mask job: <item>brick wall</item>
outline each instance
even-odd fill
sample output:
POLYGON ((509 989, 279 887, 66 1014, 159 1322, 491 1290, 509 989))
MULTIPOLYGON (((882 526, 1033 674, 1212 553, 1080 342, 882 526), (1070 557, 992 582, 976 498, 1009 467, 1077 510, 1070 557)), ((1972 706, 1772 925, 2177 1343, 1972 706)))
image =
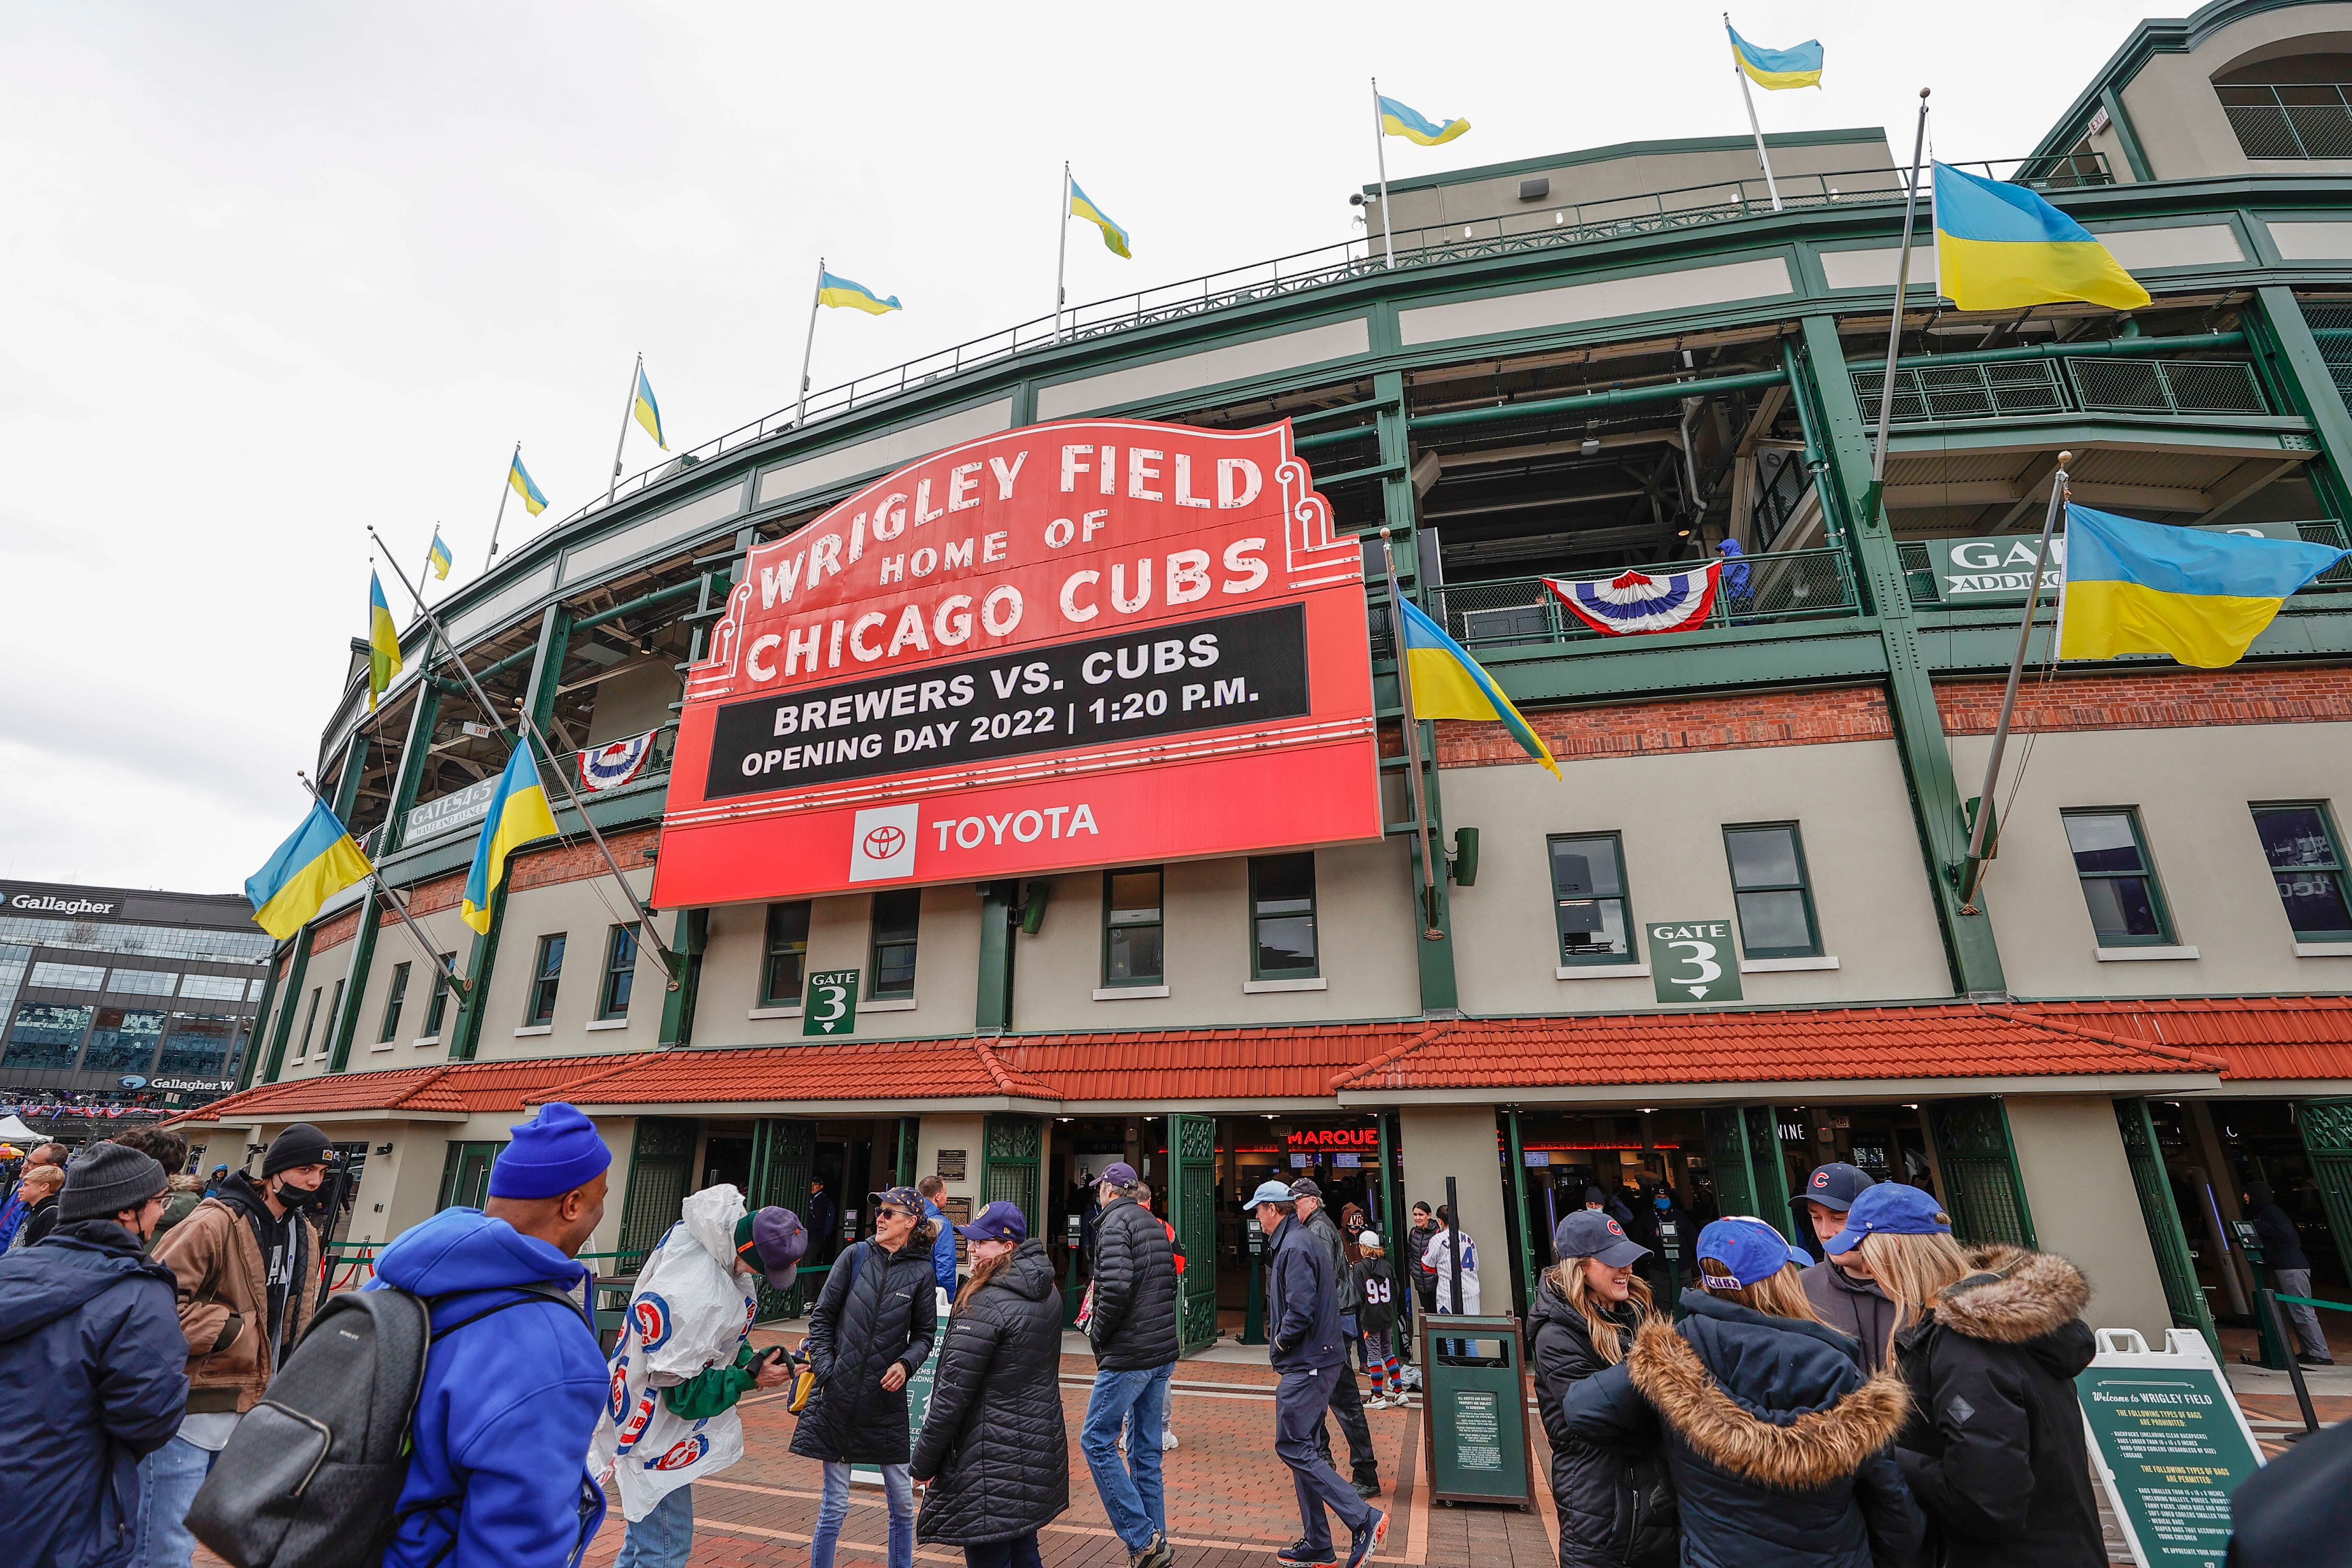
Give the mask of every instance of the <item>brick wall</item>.
POLYGON ((356 932, 360 909, 355 905, 318 928, 313 937, 312 949, 313 955, 331 949, 352 938, 356 932))
MULTIPOLYGON (((412 916, 421 916, 457 907, 459 903, 467 879, 467 872, 459 871, 416 885, 408 889, 408 906, 412 916)), ((379 925, 389 926, 398 923, 399 916, 387 906, 380 914, 379 925)))
MULTIPOLYGON (((577 841, 516 857, 509 876, 509 890, 519 890, 609 875, 609 868, 593 839, 583 837, 577 841)), ((606 842, 624 872, 650 868, 653 863, 644 853, 656 847, 659 837, 659 827, 648 826, 606 836, 606 842)))
MULTIPOLYGON (((1892 739, 1893 731, 1884 693, 1874 687, 1767 692, 1536 711, 1526 717, 1559 761, 1892 739)), ((1500 724, 1442 721, 1436 726, 1441 767, 1517 764, 1528 759, 1514 739, 1500 724)))
MULTIPOLYGON (((2146 674, 2061 676, 2045 682, 2030 675, 2021 689, 2012 727, 2014 733, 2204 726, 2352 721, 2352 668, 2313 667, 2200 671, 2174 668, 2146 674)), ((1937 685, 1935 692, 1944 730, 1950 735, 1990 734, 1994 729, 2004 688, 2001 681, 1969 681, 1937 685)))

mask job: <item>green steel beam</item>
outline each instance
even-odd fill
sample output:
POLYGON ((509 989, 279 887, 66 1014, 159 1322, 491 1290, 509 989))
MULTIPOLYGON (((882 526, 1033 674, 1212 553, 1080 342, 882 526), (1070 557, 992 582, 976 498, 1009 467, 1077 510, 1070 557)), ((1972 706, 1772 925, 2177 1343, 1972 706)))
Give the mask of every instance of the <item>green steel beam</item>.
POLYGON ((975 1003, 975 1030, 982 1033, 1001 1033, 1012 1028, 1015 953, 1015 912, 1020 907, 1022 884, 1016 879, 992 881, 985 885, 981 893, 978 972, 975 1003))
MULTIPOLYGON (((1781 384, 1787 380, 1786 370, 1772 370, 1632 387, 1619 387, 1601 392, 1412 416, 1410 423, 1412 430, 1440 429, 1522 418, 1579 413, 1750 390, 1781 384)), ((1382 458, 1390 458, 1384 444, 1382 458)))
POLYGON ((2137 183, 2153 182, 2156 177, 2137 133, 2136 128, 2116 87, 2111 82, 2100 87, 2100 101, 2107 111, 2112 128, 2124 153, 2134 181, 2137 183))
POLYGON ((383 834, 375 858, 379 861, 400 849, 406 815, 414 807, 430 761, 430 748, 442 693, 439 682, 423 683, 415 702, 395 776, 383 834))
POLYGON ((2314 482, 2331 517, 2339 521, 2352 521, 2352 416, 2336 387, 2326 357, 2291 289, 2271 285, 2257 290, 2255 321, 2258 326, 2257 357, 2285 389, 2296 411, 2309 423, 2325 459, 2314 482))
POLYGON ((307 925, 298 933, 287 977, 285 1000, 275 1025, 271 1027, 267 1063, 261 1076, 263 1083, 275 1083, 280 1077, 295 1015, 299 1010, 315 928, 307 925))
POLYGON ((357 907, 357 923, 352 943, 352 954, 341 1005, 331 1020, 327 1043, 329 1057, 326 1071, 338 1074, 346 1068, 372 968, 373 956, 381 927, 382 899, 372 885, 357 907))
MULTIPOLYGON (((2137 357, 2171 353, 2207 352, 2246 347, 2248 339, 2242 331, 2158 337, 2117 338, 2074 344, 2055 342, 1992 349, 1903 356, 1896 363, 1903 369, 2068 358, 2137 357)), ((1850 371, 1883 369, 1883 360, 1847 363, 1850 371)))
POLYGON ((686 909, 676 911, 672 948, 685 959, 685 974, 678 981, 666 984, 658 1043, 665 1047, 684 1046, 691 1042, 704 952, 708 943, 709 910, 705 909, 686 909))
POLYGON ((701 578, 698 575, 638 596, 609 609, 578 616, 573 623, 574 631, 592 629, 676 599, 698 593, 701 578))

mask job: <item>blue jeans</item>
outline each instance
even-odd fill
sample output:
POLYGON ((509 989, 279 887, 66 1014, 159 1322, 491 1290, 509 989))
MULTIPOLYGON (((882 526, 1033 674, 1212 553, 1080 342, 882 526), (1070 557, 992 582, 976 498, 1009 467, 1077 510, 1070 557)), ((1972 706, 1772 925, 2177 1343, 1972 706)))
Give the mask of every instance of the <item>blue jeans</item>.
POLYGON ((685 1568, 692 1548, 694 1518, 690 1484, 666 1494, 644 1520, 627 1523, 625 1542, 613 1568, 685 1568))
MULTIPOLYGON (((834 1568, 835 1548, 849 1501, 852 1465, 825 1461, 820 1506, 810 1551, 810 1568, 834 1568)), ((877 1466, 884 1479, 889 1515, 887 1544, 889 1568, 912 1568, 914 1547, 914 1509, 908 1464, 877 1466)))
POLYGON ((218 1456, 175 1435, 164 1447, 149 1454, 140 1463, 141 1497, 132 1563, 135 1568, 189 1568, 196 1542, 184 1521, 195 1496, 218 1456))
POLYGON ((1165 1427, 1165 1404, 1173 1367, 1173 1363, 1153 1368, 1097 1373, 1079 1441, 1110 1524, 1129 1552, 1141 1551, 1166 1530, 1162 1478, 1162 1454, 1156 1436, 1165 1427), (1117 1443, 1131 1411, 1138 1439, 1130 1442, 1123 1464, 1117 1443))

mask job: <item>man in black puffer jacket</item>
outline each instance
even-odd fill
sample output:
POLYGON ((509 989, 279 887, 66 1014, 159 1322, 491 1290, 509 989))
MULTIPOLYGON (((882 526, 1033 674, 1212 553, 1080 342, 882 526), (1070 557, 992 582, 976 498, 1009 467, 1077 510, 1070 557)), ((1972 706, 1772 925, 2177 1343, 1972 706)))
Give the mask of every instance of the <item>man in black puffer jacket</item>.
POLYGON ((911 1447, 906 1382, 928 1360, 937 1331, 937 1288, 930 1250, 934 1237, 915 1188, 902 1185, 868 1197, 877 1229, 871 1239, 844 1249, 833 1266, 813 1312, 803 1346, 817 1381, 791 1445, 792 1453, 824 1462, 824 1489, 811 1552, 811 1568, 833 1568, 834 1552, 848 1503, 852 1464, 880 1468, 889 1508, 889 1568, 913 1568, 914 1515, 908 1467, 911 1447))
POLYGON ((1093 1307, 1087 1331, 1099 1364, 1081 1436, 1081 1444, 1108 1517, 1129 1553, 1130 1568, 1166 1568, 1173 1557, 1167 1544, 1160 1442, 1170 1381, 1178 1352, 1174 1250, 1168 1227, 1139 1202, 1142 1185, 1133 1168, 1121 1162, 1106 1166, 1097 1190, 1102 1202, 1095 1225, 1093 1307), (1117 1443, 1129 1414, 1138 1435, 1122 1464, 1117 1443))
POLYGON ((964 1546, 970 1567, 1038 1568, 1037 1531, 1069 1507, 1069 1468, 1059 1373, 1062 1304, 1055 1270, 1042 1241, 1027 1238, 1025 1217, 1016 1205, 999 1200, 959 1230, 972 1246, 973 1271, 949 1324, 922 1431, 916 1444, 911 1473, 928 1488, 918 1527, 921 1542, 964 1546))

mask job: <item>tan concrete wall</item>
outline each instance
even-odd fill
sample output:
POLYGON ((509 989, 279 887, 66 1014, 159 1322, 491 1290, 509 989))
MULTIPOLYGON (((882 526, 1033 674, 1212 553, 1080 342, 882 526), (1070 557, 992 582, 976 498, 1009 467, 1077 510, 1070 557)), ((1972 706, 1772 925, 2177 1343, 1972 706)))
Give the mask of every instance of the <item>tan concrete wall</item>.
POLYGON ((945 1148, 965 1151, 965 1179, 947 1182, 947 1196, 970 1199, 975 1215, 981 1207, 980 1186, 982 1162, 984 1118, 980 1115, 928 1114, 921 1117, 918 1133, 917 1178, 939 1171, 939 1150, 945 1148))
MULTIPOLYGON (((1726 824, 1796 821, 1801 830, 1825 955, 1838 958, 1838 969, 1742 974, 1748 1003, 1871 1001, 1949 996, 1950 984, 1899 760, 1892 742, 1871 741, 1569 762, 1563 784, 1534 764, 1451 769, 1442 776, 1447 826, 1478 826, 1483 835, 1479 883, 1452 892, 1455 961, 1464 1011, 1486 1016, 1657 1007, 1649 977, 1560 980, 1547 837, 1554 834, 1622 832, 1633 921, 1733 918, 1735 907, 1721 829, 1726 824)), ((1649 959, 1635 933, 1636 959, 1649 959)))
POLYGON ((672 716, 669 705, 679 699, 684 685, 671 660, 659 658, 640 662, 600 683, 583 744, 593 747, 639 734, 670 722, 672 716))
POLYGON ((1478 1253, 1482 1313, 1496 1315, 1519 1310, 1513 1285, 1501 1170, 1496 1154, 1496 1116, 1489 1107, 1405 1107, 1400 1113, 1401 1165, 1403 1172, 1406 1205, 1426 1201, 1433 1210, 1445 1201, 1445 1177, 1454 1176, 1461 1202, 1459 1223, 1475 1245, 1478 1253))
MULTIPOLYGON (((2217 31, 2187 54, 2154 54, 2122 92, 2122 100, 2156 178, 2168 180, 2253 173, 2323 175, 2352 173, 2352 159, 2251 161, 2243 155, 2210 79, 2250 63, 2294 54, 2352 54, 2352 4, 2291 5, 2253 15, 2217 31)), ((2101 141, 2119 180, 2131 175, 2118 148, 2101 141)))
MULTIPOLYGON (((1580 204, 1607 204, 1601 210, 1570 216, 1570 222, 1614 216, 1637 210, 1637 203, 1616 201, 1723 182, 1719 196, 1686 193, 1676 199, 1680 205, 1700 205, 1706 199, 1731 199, 1738 182, 1749 182, 1759 201, 1765 196, 1762 171, 1751 142, 1734 146, 1643 153, 1585 163, 1568 160, 1488 178, 1391 192, 1391 223, 1399 230, 1433 224, 1472 222, 1505 215, 1539 215, 1538 223, 1548 223, 1552 210, 1580 204), (1544 199, 1522 203, 1517 197, 1521 179, 1549 177, 1551 190, 1544 199)), ((1823 144, 1770 145, 1774 173, 1789 189, 1816 190, 1813 174, 1852 176, 1853 171, 1874 171, 1867 177, 1842 177, 1833 182, 1842 193, 1895 188, 1894 157, 1882 133, 1876 140, 1823 144)), ((1389 159, 1391 176, 1402 175, 1407 165, 1393 150, 1389 159)), ((1370 208, 1373 239, 1379 239, 1378 209, 1370 208)), ((1391 148, 1410 148, 1409 142, 1391 142, 1391 148)))
POLYGON ((2105 1096, 2011 1096, 2006 1102, 2013 1142, 2040 1248, 2067 1258, 2085 1273, 2095 1291, 2085 1320, 2095 1327, 2137 1328, 2151 1344, 2161 1345, 2171 1319, 2111 1102, 2105 1096))
MULTIPOLYGON (((2299 958, 2252 821, 2249 803, 2330 798, 2352 774, 2352 724, 2302 723, 2053 733, 2037 735, 1985 889, 2010 990, 2021 995, 2067 996, 2242 994, 2352 990, 2352 958, 2299 958), (2102 962, 2060 817, 2063 808, 2135 805, 2181 945, 2198 950, 2194 960, 2102 962)), ((1989 739, 1970 736, 1951 742, 1956 775, 1971 782, 1981 778, 1989 739)), ((2011 741, 2004 775, 2015 780, 2023 742, 2011 741)))
POLYGON ((1400 842, 1331 847, 1316 852, 1319 988, 1246 993, 1252 975, 1246 857, 1166 865, 1162 893, 1166 997, 1125 992, 1102 999, 1104 879, 1099 870, 1056 878, 1041 931, 1035 937, 1016 936, 1014 1023, 1023 1030, 1085 1030, 1180 1027, 1401 1016, 1420 1009, 1406 847, 1400 842))
MULTIPOLYGON (((514 1059, 649 1048, 657 1042, 665 983, 661 963, 646 944, 641 942, 630 1008, 623 1028, 593 1028, 610 927, 633 919, 628 902, 608 878, 581 879, 509 893, 501 931, 501 944, 488 992, 477 1059, 514 1059), (548 1034, 521 1034, 541 935, 561 931, 568 940, 552 1024, 548 1034)), ((650 889, 651 871, 632 871, 630 880, 642 899, 650 889)))
MULTIPOLYGON (((969 883, 925 889, 921 903, 914 1006, 878 1005, 870 996, 860 996, 854 1039, 931 1037, 969 1032, 974 1025, 978 967, 981 900, 969 883)), ((794 1044, 803 1037, 799 1009, 783 1009, 783 1016, 755 1018, 751 1014, 778 1012, 761 1007, 761 973, 764 953, 765 904, 718 908, 711 912, 694 1031, 695 1046, 794 1044)), ((807 965, 810 972, 852 968, 861 971, 861 986, 871 988, 871 895, 861 893, 813 900, 807 965)))

